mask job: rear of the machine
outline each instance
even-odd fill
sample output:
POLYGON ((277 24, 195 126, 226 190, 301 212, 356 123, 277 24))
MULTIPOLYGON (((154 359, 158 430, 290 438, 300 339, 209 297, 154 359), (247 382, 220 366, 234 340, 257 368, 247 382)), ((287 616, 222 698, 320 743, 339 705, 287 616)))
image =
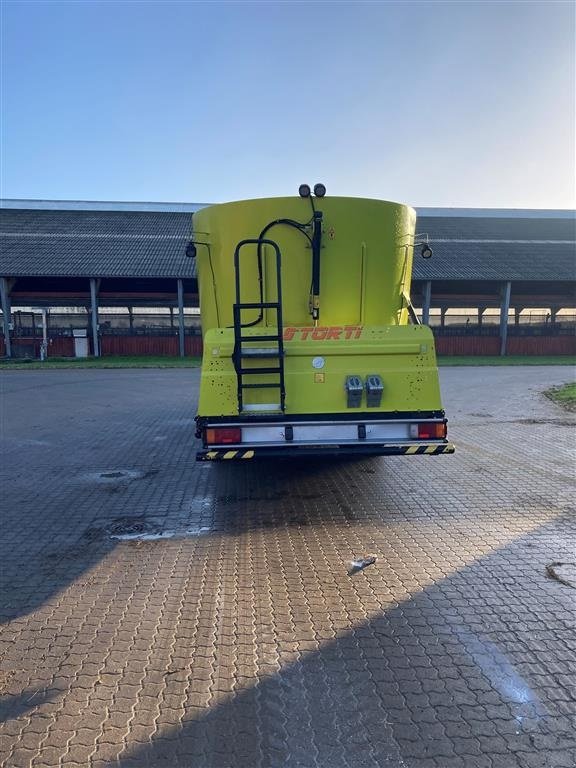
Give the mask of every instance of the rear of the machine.
POLYGON ((197 460, 243 460, 261 457, 342 454, 405 455, 452 453, 455 449, 447 440, 446 420, 441 404, 433 337, 430 329, 419 324, 410 304, 409 293, 415 237, 415 212, 407 206, 376 200, 326 197, 322 184, 315 187, 315 197, 304 184, 298 197, 254 200, 211 206, 194 214, 194 239, 187 252, 197 260, 204 347, 196 431, 203 444, 197 460))

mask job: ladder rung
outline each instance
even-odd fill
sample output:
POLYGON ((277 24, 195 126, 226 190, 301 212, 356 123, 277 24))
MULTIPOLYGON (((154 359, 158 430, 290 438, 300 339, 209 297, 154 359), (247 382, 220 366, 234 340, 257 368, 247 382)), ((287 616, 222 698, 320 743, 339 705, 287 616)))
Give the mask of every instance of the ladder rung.
POLYGON ((278 302, 251 302, 249 303, 245 303, 235 304, 234 306, 239 309, 275 309, 279 310, 280 306, 278 302))
POLYGON ((239 368, 238 371, 241 375, 266 374, 280 373, 281 369, 280 367, 263 367, 259 368, 239 368))
POLYGON ((280 341, 282 336, 276 335, 254 335, 252 336, 239 336, 239 341, 280 341))
POLYGON ((240 351, 240 356, 244 358, 277 358, 282 356, 283 352, 277 348, 245 348, 240 351))
POLYGON ((263 388, 272 389, 278 389, 281 385, 278 383, 272 383, 266 384, 262 383, 252 384, 247 384, 241 383, 239 386, 243 389, 265 389, 263 388))

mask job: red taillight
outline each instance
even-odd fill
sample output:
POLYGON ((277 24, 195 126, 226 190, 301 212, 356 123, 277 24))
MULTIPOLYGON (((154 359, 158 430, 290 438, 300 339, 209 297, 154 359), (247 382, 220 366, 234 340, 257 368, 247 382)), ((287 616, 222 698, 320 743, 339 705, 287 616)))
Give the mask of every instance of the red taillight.
POLYGON ((447 424, 444 422, 439 423, 429 422, 424 423, 419 423, 417 426, 417 437, 424 440, 431 439, 445 439, 447 434, 447 424))
POLYGON ((242 435, 241 428, 229 427, 224 427, 220 428, 206 428, 206 444, 233 444, 240 443, 242 439, 242 435))
POLYGON ((418 425, 419 439, 442 439, 446 438, 447 432, 447 425, 444 421, 440 423, 424 423, 418 425))

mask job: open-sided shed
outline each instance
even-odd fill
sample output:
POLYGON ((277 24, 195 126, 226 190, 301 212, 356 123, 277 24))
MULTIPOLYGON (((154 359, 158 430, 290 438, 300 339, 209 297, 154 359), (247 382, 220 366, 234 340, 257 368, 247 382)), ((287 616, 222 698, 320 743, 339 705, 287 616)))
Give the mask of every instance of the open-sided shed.
MULTIPOLYGON (((0 213, 0 276, 5 354, 10 355, 10 313, 14 307, 84 307, 89 310, 93 354, 101 353, 98 320, 99 307, 167 307, 178 311, 178 351, 183 356, 187 351, 183 308, 199 306, 193 260, 185 258, 185 247, 191 236, 192 214, 203 205, 174 203, 123 203, 19 200, 2 202, 0 213)), ((576 224, 575 211, 458 209, 419 209, 417 231, 428 236, 435 257, 425 260, 415 257, 412 293, 413 303, 422 308, 423 322, 429 322, 431 309, 440 309, 441 327, 436 330, 441 353, 506 353, 509 309, 515 309, 518 324, 519 314, 526 307, 549 307, 550 327, 547 334, 539 334, 538 345, 531 351, 574 352, 574 333, 560 333, 555 322, 558 310, 576 307, 576 224), (443 327, 447 309, 477 307, 478 323, 459 332, 443 327), (482 329, 483 312, 491 308, 500 308, 500 328, 482 329)), ((530 343, 523 342, 513 350, 531 352, 530 343)))

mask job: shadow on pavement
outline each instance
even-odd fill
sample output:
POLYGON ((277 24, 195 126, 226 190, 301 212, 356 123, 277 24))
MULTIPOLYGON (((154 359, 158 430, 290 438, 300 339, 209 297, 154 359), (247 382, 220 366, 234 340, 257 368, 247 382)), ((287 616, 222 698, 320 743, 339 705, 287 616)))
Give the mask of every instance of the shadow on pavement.
POLYGON ((60 695, 61 691, 50 688, 31 688, 23 691, 16 695, 7 694, 0 697, 0 723, 10 720, 14 720, 23 716, 31 711, 40 707, 44 704, 52 701, 60 695))
MULTIPOLYGON (((537 658, 543 652, 566 663, 573 655, 566 629, 571 592, 545 578, 536 555, 549 539, 562 533, 561 518, 508 544, 399 603, 392 600, 389 610, 339 632, 337 638, 320 643, 318 650, 304 651, 310 628, 324 626, 320 618, 304 618, 296 625, 294 641, 300 645, 298 659, 279 668, 272 648, 267 651, 269 665, 276 663, 277 671, 260 679, 235 677, 240 690, 231 690, 231 679, 219 677, 221 657, 230 653, 224 637, 217 637, 202 653, 213 661, 209 680, 196 680, 193 663, 185 715, 178 729, 164 723, 150 744, 129 743, 129 751, 120 759, 120 767, 167 766, 194 768, 310 768, 464 766, 471 768, 494 765, 526 766, 525 755, 543 759, 542 765, 566 765, 576 747, 565 675, 559 666, 556 674, 544 673, 537 658), (199 704, 193 691, 204 692, 207 704, 199 704)), ((257 627, 257 633, 276 631, 272 624, 257 627)), ((266 655, 255 638, 254 653, 266 655)), ((353 578, 363 580, 365 572, 353 578)))
MULTIPOLYGON (((111 537, 117 532, 157 531, 205 523, 216 533, 236 534, 242 530, 291 526, 316 525, 342 518, 353 524, 359 520, 349 502, 348 492, 342 493, 333 473, 352 471, 360 465, 370 467, 374 460, 352 458, 269 461, 250 466, 218 464, 204 468, 209 474, 206 494, 201 493, 186 503, 191 507, 206 500, 201 512, 188 511, 185 502, 173 522, 169 514, 160 517, 148 499, 153 494, 162 496, 162 487, 174 487, 174 477, 181 483, 181 465, 172 462, 168 453, 161 470, 135 471, 136 480, 105 473, 101 486, 96 479, 89 485, 73 484, 61 490, 57 501, 34 489, 37 500, 34 505, 34 516, 23 520, 18 509, 8 510, 3 518, 4 532, 0 542, 0 624, 35 611, 69 586, 79 581, 112 552, 119 543, 111 537)), ((357 487, 352 482, 349 491, 357 487)), ((182 498, 190 495, 183 491, 182 498)))

